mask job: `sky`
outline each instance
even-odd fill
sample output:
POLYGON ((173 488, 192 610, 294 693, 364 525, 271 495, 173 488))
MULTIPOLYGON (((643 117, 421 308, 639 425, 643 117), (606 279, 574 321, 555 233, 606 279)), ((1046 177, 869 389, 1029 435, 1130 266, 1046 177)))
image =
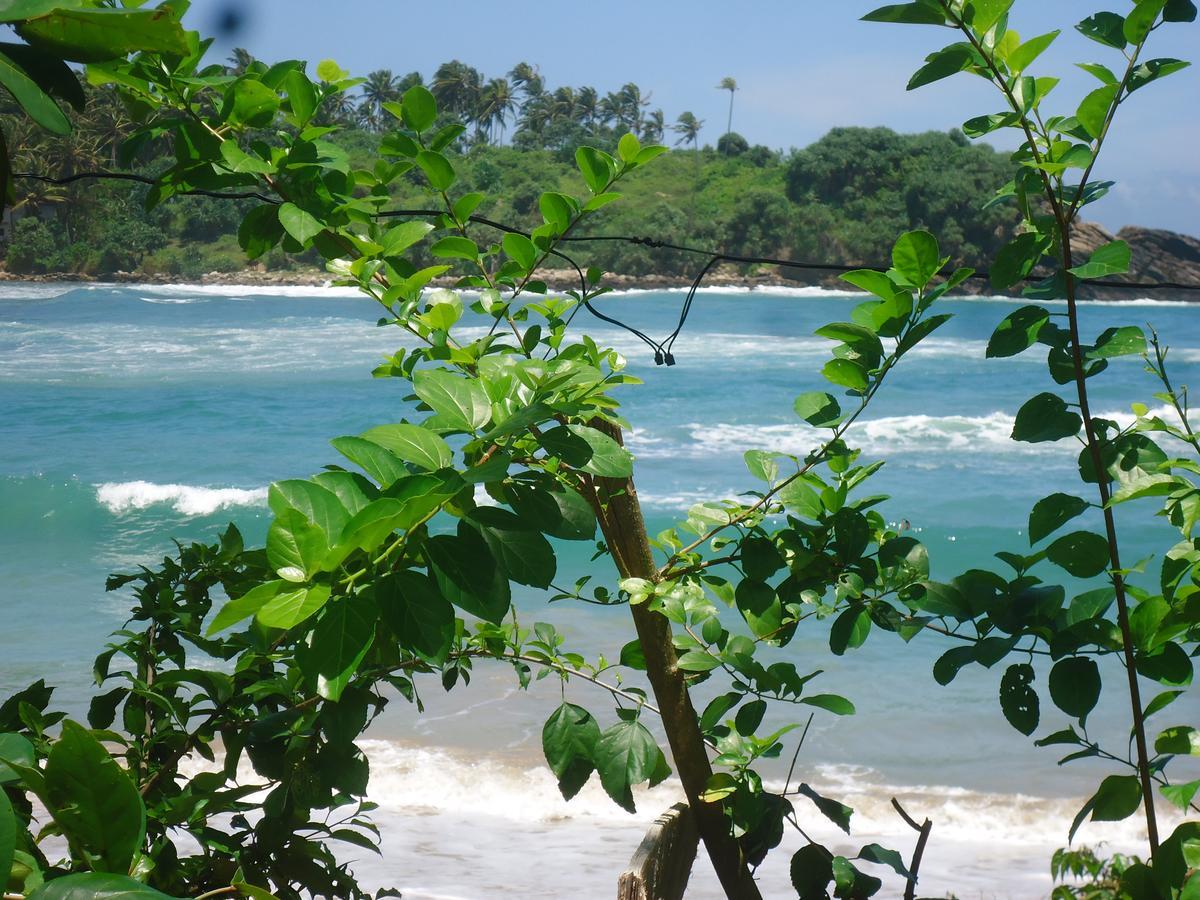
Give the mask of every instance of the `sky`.
MULTIPOLYGON (((733 3, 710 0, 607 0, 603 3, 455 0, 418 3, 374 0, 193 0, 186 22, 210 37, 237 18, 241 26, 220 39, 211 52, 218 61, 239 45, 265 61, 332 58, 355 75, 386 67, 398 75, 416 70, 428 77, 440 63, 457 57, 491 77, 504 75, 520 60, 537 65, 548 87, 594 85, 602 94, 633 80, 672 123, 686 109, 705 121, 700 140, 714 143, 725 128, 729 94, 715 87, 724 75, 737 79, 732 128, 753 143, 784 150, 807 145, 837 125, 887 126, 900 131, 946 130, 978 114, 1002 110, 1000 98, 984 80, 963 74, 908 93, 904 85, 926 55, 955 39, 951 31, 927 26, 863 23, 858 18, 880 4, 858 0, 752 0, 733 3)), ((1110 195, 1087 210, 1090 217, 1114 231, 1127 224, 1164 228, 1200 235, 1200 68, 1198 64, 1140 90, 1121 110, 1095 175, 1118 183, 1110 195)), ((1117 70, 1124 61, 1119 53, 1079 36, 1072 25, 1098 9, 1126 10, 1127 0, 1063 0, 1016 0, 1009 24, 1025 38, 1062 28, 1062 34, 1031 72, 1063 78, 1046 103, 1051 112, 1070 113, 1098 82, 1074 66, 1075 62, 1102 62, 1117 70)), ((1151 36, 1146 56, 1200 60, 1200 22, 1164 27, 1151 36)), ((999 147, 1013 142, 988 136, 999 147)))

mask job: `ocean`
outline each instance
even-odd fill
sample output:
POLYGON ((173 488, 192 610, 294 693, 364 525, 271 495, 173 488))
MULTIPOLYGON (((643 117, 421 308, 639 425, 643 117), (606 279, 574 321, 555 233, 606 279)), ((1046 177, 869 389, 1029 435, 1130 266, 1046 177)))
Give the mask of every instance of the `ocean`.
MULTIPOLYGON (((259 542, 269 522, 265 491, 272 480, 307 476, 338 457, 326 441, 405 415, 403 382, 370 378, 371 368, 406 342, 398 329, 376 327, 377 307, 347 289, 3 283, 0 294, 0 698, 42 676, 58 687, 57 705, 83 717, 94 653, 124 620, 128 597, 104 592, 105 576, 170 554, 173 539, 213 539, 229 520, 259 542)), ((1050 891, 1049 856, 1066 842, 1070 819, 1108 769, 1088 761, 1059 768, 1053 749, 1037 749, 1002 718, 996 697, 1002 668, 968 668, 947 688, 933 681, 930 664, 949 644, 931 634, 908 645, 877 631, 862 649, 837 658, 828 650, 828 622, 804 626, 785 654, 824 671, 819 690, 849 696, 859 712, 845 719, 818 714, 798 759, 798 777, 856 807, 849 839, 798 798, 796 807, 813 834, 849 856, 874 839, 910 854, 915 836, 889 808, 893 795, 916 817, 934 821, 921 879, 922 895, 967 898, 1044 898, 1050 891)), ((540 726, 559 699, 548 679, 521 693, 510 670, 482 666, 469 686, 446 694, 431 680, 422 686, 423 716, 398 697, 364 741, 384 844, 382 858, 356 851, 366 883, 401 888, 406 898, 607 897, 650 821, 681 795, 672 780, 639 796, 636 816, 616 808, 593 782, 573 803, 563 803, 540 755, 540 726)), ((1078 492, 1074 444, 1017 445, 1009 439, 1014 413, 1026 397, 1053 388, 1037 351, 1010 360, 985 360, 987 337, 1017 300, 974 298, 940 302, 955 317, 904 360, 848 441, 887 465, 872 479, 873 491, 891 496, 880 509, 927 544, 935 579, 991 564, 994 550, 1027 548, 1026 521, 1032 502, 1052 491, 1078 492)), ((832 345, 812 332, 826 322, 846 319, 858 298, 817 289, 722 289, 700 292, 670 367, 656 367, 644 344, 582 313, 575 323, 624 353, 644 385, 618 389, 651 532, 667 527, 692 503, 754 488, 741 459, 746 448, 807 452, 817 436, 791 412, 797 393, 828 388, 818 373, 832 345)), ((1172 375, 1182 385, 1200 376, 1200 319, 1191 305, 1135 301, 1087 304, 1081 314, 1085 335, 1116 325, 1153 325, 1171 346, 1172 375)), ((612 654, 631 636, 627 610, 554 604, 529 588, 516 598, 524 621, 553 620, 577 647, 612 654)), ((1116 360, 1093 384, 1093 410, 1126 421, 1133 401, 1154 405, 1155 384, 1136 358, 1116 360)), ((602 298, 598 306, 654 336, 672 330, 684 294, 676 291, 633 291, 602 298)), ((1130 562, 1174 544, 1171 530, 1143 510, 1120 510, 1125 556, 1130 562)), ((1102 672, 1110 691, 1089 722, 1123 746, 1121 670, 1114 664, 1102 672)), ((1079 841, 1136 852, 1145 836, 1132 821, 1084 826, 1079 841)), ((787 859, 798 845, 791 834, 760 870, 766 896, 788 896, 787 859)), ((563 544, 559 582, 586 573, 614 580, 582 547, 563 544)), ((721 896, 702 852, 688 897, 721 896)), ((578 684, 570 695, 608 721, 609 705, 600 691, 578 684)), ((1043 695, 1042 734, 1066 724, 1043 695)), ((1195 694, 1171 708, 1181 722, 1198 718, 1195 694)), ((787 760, 763 777, 782 784, 787 760)))

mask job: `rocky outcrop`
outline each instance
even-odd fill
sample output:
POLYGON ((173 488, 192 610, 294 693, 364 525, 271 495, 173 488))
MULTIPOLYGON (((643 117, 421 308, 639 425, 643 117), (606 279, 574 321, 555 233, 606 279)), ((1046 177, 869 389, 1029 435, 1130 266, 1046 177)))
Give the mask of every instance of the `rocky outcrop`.
MULTIPOLYGON (((1131 249, 1131 265, 1129 274, 1111 276, 1105 281, 1136 282, 1162 282, 1200 286, 1200 239, 1173 231, 1127 226, 1114 235, 1094 223, 1081 223, 1074 232, 1077 262, 1083 262, 1098 246, 1116 239, 1124 240, 1131 249)), ((1167 300, 1200 301, 1200 290, 1187 291, 1171 288, 1130 290, 1096 285, 1085 285, 1081 296, 1091 299, 1130 299, 1141 296, 1167 300)))

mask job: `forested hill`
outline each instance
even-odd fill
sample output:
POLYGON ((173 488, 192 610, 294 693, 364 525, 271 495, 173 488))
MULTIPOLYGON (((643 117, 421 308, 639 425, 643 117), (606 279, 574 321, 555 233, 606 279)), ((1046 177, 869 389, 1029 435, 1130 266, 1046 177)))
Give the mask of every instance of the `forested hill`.
MULTIPOLYGON (((749 144, 736 133, 722 134, 715 147, 700 144, 702 122, 685 113, 674 126, 665 126, 660 111, 648 112, 635 84, 591 103, 589 89, 546 90, 535 83, 514 116, 515 132, 505 138, 505 118, 478 112, 465 99, 457 116, 474 123, 459 141, 459 187, 501 198, 478 213, 517 227, 540 223, 537 200, 542 190, 583 191, 572 157, 580 143, 611 149, 622 132, 633 129, 646 140, 678 138, 675 150, 622 184, 623 201, 601 210, 581 233, 623 234, 718 249, 728 253, 858 265, 881 263, 897 233, 919 226, 931 230, 956 261, 980 267, 1008 240, 1019 217, 1011 205, 984 206, 1013 171, 1006 155, 969 140, 959 131, 902 135, 885 128, 838 127, 808 147, 784 153, 749 144)), ((5 230, 4 265, 12 274, 67 273, 95 276, 131 271, 146 276, 193 278, 213 272, 235 272, 246 266, 236 235, 241 217, 255 203, 180 196, 146 212, 144 186, 122 182, 82 180, 61 186, 20 178, 12 221, 5 230)), ((112 90, 87 87, 88 103, 71 136, 54 139, 12 117, 8 137, 16 171, 61 176, 116 167, 152 176, 172 165, 147 141, 126 161, 122 146, 131 128, 112 90)), ((358 105, 326 113, 338 130, 330 134, 357 167, 371 166, 394 121, 368 83, 361 88, 358 105)), ((704 259, 628 243, 581 244, 579 260, 622 275, 691 276, 704 259)), ((393 199, 397 208, 428 206, 417 175, 396 180, 393 199)), ((271 271, 304 265, 276 250, 257 263, 271 271)))

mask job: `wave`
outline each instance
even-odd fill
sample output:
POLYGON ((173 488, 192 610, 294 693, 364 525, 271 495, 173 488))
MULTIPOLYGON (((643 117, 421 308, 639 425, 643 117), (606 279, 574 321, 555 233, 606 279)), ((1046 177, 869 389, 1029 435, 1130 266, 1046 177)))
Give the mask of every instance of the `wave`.
POLYGON ((169 505, 178 513, 188 516, 206 516, 226 508, 264 505, 267 498, 267 489, 214 488, 177 484, 161 484, 144 481, 112 482, 96 485, 96 498, 101 505, 114 514, 122 514, 161 505, 169 505))

